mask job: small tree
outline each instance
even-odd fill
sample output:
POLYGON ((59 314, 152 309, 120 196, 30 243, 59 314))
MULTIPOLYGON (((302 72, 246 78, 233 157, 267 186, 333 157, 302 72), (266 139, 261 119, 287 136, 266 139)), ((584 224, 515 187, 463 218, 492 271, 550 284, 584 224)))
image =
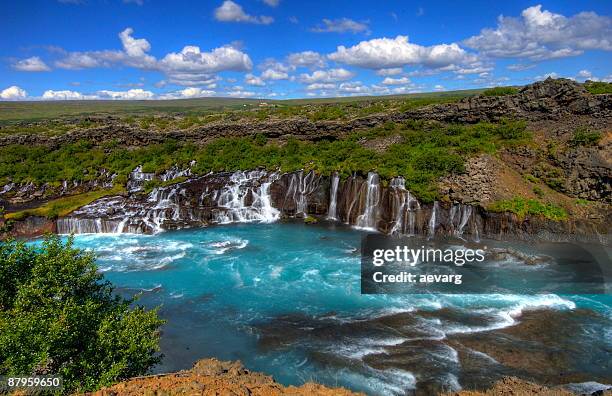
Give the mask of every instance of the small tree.
POLYGON ((159 344, 159 328, 164 322, 158 318, 157 310, 146 310, 141 307, 129 308, 133 301, 124 299, 114 294, 112 285, 98 272, 93 254, 74 248, 71 238, 65 244, 56 236, 48 236, 39 248, 12 241, 0 242, 0 375, 53 374, 63 376, 65 391, 87 391, 96 389, 133 376, 144 374, 161 359, 159 344))

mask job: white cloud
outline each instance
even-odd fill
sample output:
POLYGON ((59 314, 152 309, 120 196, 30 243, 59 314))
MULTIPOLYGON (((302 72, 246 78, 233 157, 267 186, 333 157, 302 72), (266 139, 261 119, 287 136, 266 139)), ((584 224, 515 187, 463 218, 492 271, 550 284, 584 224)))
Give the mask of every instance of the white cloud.
POLYGON ((555 72, 551 72, 543 75, 539 75, 534 77, 534 80, 538 81, 547 79, 548 78, 552 78, 554 79, 562 77, 557 73, 555 72))
POLYGON ((76 100, 91 99, 78 92, 74 91, 66 90, 57 90, 59 91, 52 90, 48 90, 43 93, 42 98, 44 100, 76 100))
POLYGON ((300 74, 300 81, 304 83, 310 84, 320 82, 326 83, 333 82, 343 81, 348 80, 355 76, 355 73, 342 68, 334 68, 336 69, 322 70, 317 70, 310 74, 300 74))
POLYGON ((261 78, 265 80, 285 80, 289 78, 289 76, 287 72, 277 70, 270 68, 265 70, 261 73, 261 78))
POLYGON ((326 64, 325 59, 322 55, 314 51, 304 51, 302 52, 289 54, 287 57, 287 61, 291 66, 296 67, 316 67, 320 68, 325 67, 326 64))
POLYGON ((349 82, 341 83, 338 87, 338 92, 346 94, 365 94, 370 93, 370 88, 362 84, 362 83, 358 81, 356 82, 349 82))
POLYGON ((147 70, 156 70, 162 72, 168 76, 166 83, 170 83, 185 86, 203 86, 210 89, 214 89, 218 78, 214 74, 223 71, 249 71, 252 67, 252 62, 249 56, 234 46, 225 46, 213 49, 208 52, 202 50, 197 46, 186 46, 178 53, 168 53, 160 61, 148 54, 152 45, 145 39, 137 39, 132 36, 133 31, 130 27, 118 34, 124 50, 109 50, 66 53, 65 57, 54 63, 58 67, 68 69, 78 69, 102 67, 111 67, 121 65, 147 70))
POLYGON ((316 32, 330 32, 343 33, 347 32, 354 33, 358 33, 362 32, 369 33, 369 28, 367 23, 362 22, 358 22, 348 18, 341 18, 332 20, 328 19, 323 19, 322 24, 312 28, 311 31, 316 32))
POLYGON ((264 86, 266 85, 262 78, 256 76, 250 73, 245 76, 245 83, 249 85, 256 86, 264 86))
POLYGON ((109 50, 68 53, 64 58, 54 63, 57 67, 71 70, 88 68, 103 67, 109 67, 118 64, 144 69, 156 69, 156 59, 147 53, 151 47, 149 42, 145 39, 136 39, 132 36, 133 32, 133 28, 127 28, 118 34, 124 50, 109 50))
POLYGON ((309 84, 306 88, 306 90, 311 90, 309 91, 316 90, 331 90, 336 88, 336 85, 332 83, 312 83, 314 84, 309 84))
POLYGON ((11 86, 1 91, 0 92, 0 99, 5 100, 14 100, 25 99, 27 96, 27 92, 23 89, 17 86, 11 86))
POLYGON ((588 79, 593 77, 592 73, 588 70, 580 70, 577 76, 581 78, 588 79))
POLYGON ((213 96, 217 93, 212 90, 204 90, 200 88, 196 87, 189 87, 182 90, 161 94, 157 96, 157 99, 167 100, 170 99, 181 99, 192 98, 209 97, 213 96))
POLYGON ((269 6, 273 7, 277 7, 279 5, 280 1, 281 0, 263 0, 263 2, 269 6))
POLYGON ((267 16, 255 16, 247 14, 240 5, 230 0, 227 0, 223 2, 221 6, 216 9, 214 14, 216 19, 223 22, 242 22, 259 24, 263 24, 265 25, 270 24, 275 20, 271 17, 267 16))
POLYGON ((249 71, 252 67, 252 62, 249 56, 236 48, 228 46, 217 48, 209 52, 202 52, 199 46, 186 46, 178 53, 168 53, 159 63, 160 69, 169 74, 181 72, 184 73, 214 73, 227 70, 238 71, 249 71))
POLYGON ((145 5, 144 4, 144 0, 123 0, 123 3, 128 4, 135 4, 139 6, 145 5))
POLYGON ((102 90, 97 92, 97 96, 101 99, 124 100, 143 100, 154 99, 155 95, 153 92, 147 90, 139 89, 131 89, 127 91, 118 91, 102 90))
POLYGON ((434 88, 435 91, 444 91, 445 89, 445 87, 441 85, 435 85, 434 88))
POLYGON ((11 66, 16 70, 21 71, 32 72, 36 72, 51 71, 50 67, 43 62, 38 56, 34 56, 29 58, 17 61, 17 62, 11 66))
POLYGON ((404 69, 400 68, 388 68, 386 69, 380 69, 376 71, 376 74, 380 76, 389 76, 398 75, 402 73, 404 69))
POLYGON ((400 85, 407 84, 411 82, 409 78, 405 77, 398 78, 386 77, 382 82, 383 85, 400 85))
POLYGON ((256 93, 252 91, 249 91, 243 90, 243 87, 237 86, 235 87, 234 87, 232 91, 226 93, 227 96, 241 98, 252 97, 256 95, 256 93))
POLYGON ((472 63, 478 61, 475 56, 466 52, 455 43, 434 45, 428 47, 410 43, 407 36, 398 36, 394 39, 386 38, 380 38, 362 42, 352 47, 339 46, 336 51, 328 56, 331 60, 342 63, 372 69, 395 68, 407 65, 423 65, 428 67, 435 68, 458 64, 472 63))
POLYGON ((537 65, 533 64, 526 64, 519 63, 515 64, 512 64, 507 66, 507 69, 513 71, 522 71, 534 68, 537 65))
POLYGON ((483 29, 479 35, 471 37, 463 42, 468 46, 474 48, 490 57, 511 58, 527 58, 533 60, 549 59, 580 55, 586 50, 612 50, 612 18, 607 16, 601 16, 593 12, 582 12, 573 16, 569 17, 543 10, 541 4, 523 10, 520 17, 511 17, 499 16, 496 29, 483 29))

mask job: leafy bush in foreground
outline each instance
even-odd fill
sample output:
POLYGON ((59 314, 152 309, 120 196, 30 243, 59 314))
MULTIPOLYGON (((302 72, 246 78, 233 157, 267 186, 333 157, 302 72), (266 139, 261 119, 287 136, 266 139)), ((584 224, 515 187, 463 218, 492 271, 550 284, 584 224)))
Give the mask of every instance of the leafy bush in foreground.
POLYGON ((142 307, 130 308, 132 301, 123 299, 113 294, 113 288, 97 271, 93 255, 74 248, 70 239, 65 244, 56 236, 49 236, 38 249, 14 241, 0 242, 0 375, 19 375, 52 374, 63 376, 65 392, 94 390, 121 380, 146 373, 152 366, 160 361, 159 348, 159 328, 163 322, 158 318, 156 310, 146 311, 142 307))

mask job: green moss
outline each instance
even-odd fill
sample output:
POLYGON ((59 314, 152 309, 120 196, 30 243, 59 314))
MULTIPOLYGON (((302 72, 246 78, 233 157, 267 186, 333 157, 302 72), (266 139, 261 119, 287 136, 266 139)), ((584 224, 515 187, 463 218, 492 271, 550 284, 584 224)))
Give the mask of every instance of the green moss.
POLYGON ((306 216, 304 219, 304 223, 307 224, 316 224, 318 223, 318 219, 314 217, 310 216, 306 216))
POLYGON ((513 87, 495 87, 485 90, 482 94, 482 95, 487 96, 499 96, 512 95, 518 93, 517 89, 513 87))
POLYGON ((612 94, 612 83, 604 82, 599 82, 589 81, 584 84, 584 86, 587 90, 588 91, 593 94, 612 94))
POLYGON ((545 218, 557 221, 566 220, 568 216, 567 212, 562 208, 551 203, 543 203, 534 199, 526 199, 522 197, 514 197, 513 199, 494 202, 488 208, 489 211, 496 212, 511 212, 517 214, 522 219, 528 215, 545 217, 545 218))
POLYGON ((117 186, 111 189, 97 190, 81 194, 73 195, 56 199, 46 203, 36 208, 23 210, 16 212, 6 213, 4 218, 12 220, 21 220, 31 216, 37 216, 51 218, 49 219, 65 216, 77 209, 94 201, 103 197, 111 195, 116 195, 124 192, 124 186, 117 186))

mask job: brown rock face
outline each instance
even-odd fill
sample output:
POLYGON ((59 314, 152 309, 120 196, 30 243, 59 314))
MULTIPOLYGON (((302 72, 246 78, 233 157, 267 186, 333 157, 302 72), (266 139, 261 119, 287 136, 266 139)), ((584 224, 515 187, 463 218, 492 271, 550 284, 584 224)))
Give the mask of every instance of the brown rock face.
POLYGON ((215 122, 194 129, 163 132, 153 132, 123 125, 113 124, 97 128, 72 132, 57 136, 47 136, 31 134, 23 135, 9 135, 0 137, 0 146, 12 144, 44 144, 54 147, 84 139, 97 145, 112 139, 123 145, 130 146, 140 146, 162 142, 167 139, 187 141, 205 142, 218 137, 234 137, 261 134, 271 138, 295 137, 306 140, 333 139, 338 138, 354 130, 378 126, 390 121, 399 122, 411 119, 474 123, 480 121, 494 121, 504 118, 520 118, 529 120, 556 119, 572 115, 585 115, 599 118, 612 116, 612 95, 591 95, 578 83, 565 79, 549 79, 523 87, 516 95, 493 97, 479 96, 466 98, 456 103, 442 104, 420 108, 401 113, 377 114, 346 121, 312 121, 302 118, 293 118, 279 121, 245 122, 215 122))
POLYGON ((129 396, 152 395, 204 395, 263 396, 290 395, 299 396, 303 395, 332 396, 341 396, 364 395, 359 393, 355 393, 342 388, 330 388, 310 382, 299 387, 290 386, 286 387, 276 382, 273 378, 264 374, 250 371, 239 362, 220 361, 213 358, 198 361, 191 370, 184 370, 176 373, 134 378, 126 381, 87 395, 98 396, 129 396))

